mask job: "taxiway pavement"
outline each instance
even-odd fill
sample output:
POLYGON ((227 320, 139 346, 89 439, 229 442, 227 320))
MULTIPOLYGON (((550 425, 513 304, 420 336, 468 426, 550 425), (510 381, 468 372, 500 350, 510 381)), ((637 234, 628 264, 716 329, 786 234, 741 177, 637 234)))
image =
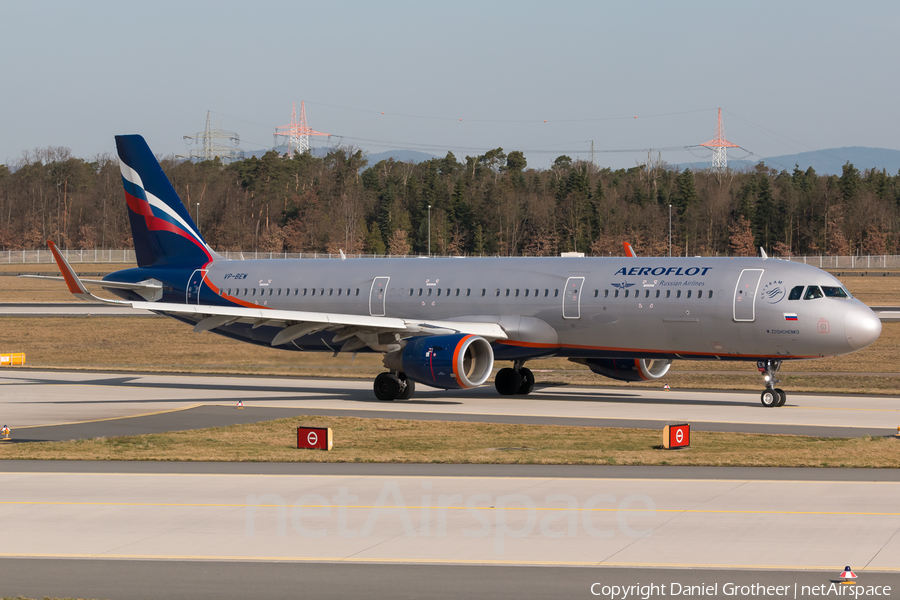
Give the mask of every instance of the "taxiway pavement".
POLYGON ((900 398, 891 396, 857 396, 789 393, 786 407, 763 408, 754 392, 540 386, 528 397, 501 397, 489 385, 471 390, 445 391, 419 386, 413 400, 379 403, 374 397, 369 380, 351 380, 199 375, 170 375, 48 371, 11 368, 0 372, 0 421, 13 429, 14 438, 51 440, 164 431, 264 420, 297 414, 318 414, 394 418, 659 428, 668 422, 689 422, 697 430, 732 431, 831 436, 894 435, 900 422, 900 398), (87 424, 83 422, 132 417, 126 421, 87 424), (239 400, 246 406, 242 412, 232 409, 239 400), (61 427, 51 432, 49 425, 61 427))

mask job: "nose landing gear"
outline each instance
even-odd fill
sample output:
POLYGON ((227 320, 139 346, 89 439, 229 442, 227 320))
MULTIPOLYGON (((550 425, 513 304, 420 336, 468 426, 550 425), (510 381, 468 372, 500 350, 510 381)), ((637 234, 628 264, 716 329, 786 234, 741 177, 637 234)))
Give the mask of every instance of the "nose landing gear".
POLYGON ((786 393, 781 389, 774 386, 781 381, 776 378, 776 374, 780 367, 783 361, 769 359, 764 361, 758 361, 757 365, 760 371, 764 373, 764 379, 766 383, 766 388, 761 395, 761 402, 764 407, 780 407, 784 405, 786 401, 786 393))

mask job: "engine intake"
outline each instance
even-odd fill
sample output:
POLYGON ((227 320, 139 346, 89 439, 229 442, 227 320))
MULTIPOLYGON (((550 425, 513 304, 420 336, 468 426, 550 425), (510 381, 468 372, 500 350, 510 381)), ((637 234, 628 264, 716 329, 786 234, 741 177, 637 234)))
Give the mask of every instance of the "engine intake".
POLYGON ((667 373, 672 363, 671 359, 649 359, 572 359, 576 362, 586 365, 595 373, 613 379, 621 381, 643 381, 659 379, 667 373))
POLYGON ((493 366, 493 353, 490 343, 480 336, 459 334, 455 335, 417 337, 410 339, 402 350, 386 354, 383 362, 386 367, 405 373, 408 378, 416 382, 443 389, 456 389, 477 387, 485 382, 491 374, 493 366))

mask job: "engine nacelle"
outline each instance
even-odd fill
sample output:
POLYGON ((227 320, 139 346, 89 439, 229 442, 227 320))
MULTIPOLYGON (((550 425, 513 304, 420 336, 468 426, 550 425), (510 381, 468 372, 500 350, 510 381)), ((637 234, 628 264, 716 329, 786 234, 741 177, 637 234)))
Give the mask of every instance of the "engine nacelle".
POLYGON ((483 384, 491 374, 494 360, 490 343, 480 336, 461 335, 426 336, 409 339, 403 349, 386 355, 383 361, 386 367, 405 373, 408 378, 416 382, 443 389, 471 388, 483 384))
POLYGON ((655 380, 664 376, 670 368, 672 361, 668 359, 580 359, 576 361, 589 367, 593 372, 606 377, 622 381, 640 381, 655 380))

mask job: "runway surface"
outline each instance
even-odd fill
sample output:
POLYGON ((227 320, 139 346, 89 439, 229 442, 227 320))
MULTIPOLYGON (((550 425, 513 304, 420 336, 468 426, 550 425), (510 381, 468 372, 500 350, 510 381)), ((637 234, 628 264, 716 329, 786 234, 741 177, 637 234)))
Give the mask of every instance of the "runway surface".
POLYGON ((69 372, 9 369, 0 372, 0 421, 12 427, 14 439, 49 440, 131 434, 224 425, 304 414, 318 414, 393 418, 658 428, 669 422, 690 422, 696 430, 754 432, 829 436, 894 435, 900 422, 900 398, 880 396, 845 396, 789 393, 786 407, 762 408, 756 393, 558 386, 539 387, 528 397, 502 397, 489 387, 449 392, 420 386, 415 397, 409 401, 377 402, 367 380, 352 380, 69 372), (239 400, 247 407, 241 412, 233 408, 239 400), (83 422, 138 416, 120 421, 83 422))
MULTIPOLYGON (((113 598, 445 598, 478 597, 511 598, 592 597, 591 585, 698 585, 749 584, 827 586, 848 563, 856 570, 862 584, 900 587, 900 470, 832 469, 762 469, 516 465, 301 464, 0 461, 0 588, 5 595, 113 598)), ((655 427, 664 420, 689 420, 695 427, 764 428, 850 435, 872 430, 891 434, 900 409, 898 398, 792 394, 782 409, 764 409, 750 393, 547 387, 526 398, 499 397, 489 388, 456 393, 423 388, 411 402, 381 403, 373 399, 369 382, 357 381, 9 370, 0 372, 0 418, 12 426, 14 439, 50 439, 200 427, 302 414, 325 414, 655 427), (232 408, 241 399, 248 408, 232 408)))

